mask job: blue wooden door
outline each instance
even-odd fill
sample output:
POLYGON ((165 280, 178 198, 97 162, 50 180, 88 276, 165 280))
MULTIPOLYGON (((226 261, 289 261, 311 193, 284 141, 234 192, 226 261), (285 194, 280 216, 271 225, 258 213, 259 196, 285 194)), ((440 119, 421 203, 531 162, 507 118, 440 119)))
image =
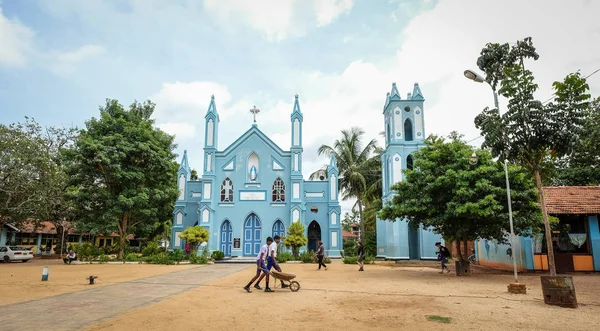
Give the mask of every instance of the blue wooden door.
POLYGON ((274 223, 272 231, 272 237, 274 237, 277 235, 281 236, 279 237, 284 237, 285 233, 285 231, 284 224, 279 220, 274 223))
POLYGON ((244 223, 244 256, 256 256, 259 254, 261 246, 261 223, 258 217, 254 214, 250 214, 247 218, 244 223))
POLYGON ((231 256, 232 242, 232 227, 230 222, 228 221, 224 221, 221 227, 221 251, 224 252, 225 256, 231 256))

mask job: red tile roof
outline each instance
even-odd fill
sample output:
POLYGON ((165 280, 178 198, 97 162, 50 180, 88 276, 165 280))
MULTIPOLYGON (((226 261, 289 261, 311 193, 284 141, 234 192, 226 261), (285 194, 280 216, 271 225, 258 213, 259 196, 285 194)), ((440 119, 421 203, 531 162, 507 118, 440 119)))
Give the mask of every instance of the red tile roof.
POLYGON ((552 214, 556 215, 563 214, 600 214, 600 186, 580 186, 558 186, 556 187, 545 187, 543 188, 546 206, 548 214, 552 214))
POLYGON ((344 230, 342 230, 342 234, 343 238, 358 238, 358 235, 356 235, 348 231, 344 230))

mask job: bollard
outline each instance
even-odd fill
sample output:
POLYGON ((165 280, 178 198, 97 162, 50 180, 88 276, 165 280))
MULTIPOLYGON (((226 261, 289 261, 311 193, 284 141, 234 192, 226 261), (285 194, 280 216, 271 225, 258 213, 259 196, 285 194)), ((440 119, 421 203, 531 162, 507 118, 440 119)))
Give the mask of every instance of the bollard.
POLYGON ((49 269, 46 265, 43 269, 42 276, 42 281, 47 281, 49 276, 49 269))
POLYGON ((94 279, 98 278, 98 276, 94 276, 92 275, 87 278, 85 279, 89 280, 89 285, 94 285, 94 279))

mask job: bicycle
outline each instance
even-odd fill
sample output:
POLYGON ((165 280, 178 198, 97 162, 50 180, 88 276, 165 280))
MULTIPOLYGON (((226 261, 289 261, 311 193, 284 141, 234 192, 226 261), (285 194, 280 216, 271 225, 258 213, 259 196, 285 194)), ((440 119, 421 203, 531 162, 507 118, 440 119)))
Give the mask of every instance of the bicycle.
POLYGON ((477 261, 476 256, 474 250, 471 251, 474 253, 467 258, 469 262, 471 265, 475 265, 477 261))

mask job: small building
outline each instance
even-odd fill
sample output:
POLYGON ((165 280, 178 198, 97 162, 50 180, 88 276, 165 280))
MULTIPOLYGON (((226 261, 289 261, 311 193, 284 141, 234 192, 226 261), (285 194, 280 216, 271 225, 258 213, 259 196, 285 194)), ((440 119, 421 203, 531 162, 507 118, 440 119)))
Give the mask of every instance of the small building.
MULTIPOLYGON (((560 187, 543 187, 547 211, 549 215, 558 218, 559 222, 552 231, 552 238, 556 269, 557 273, 567 273, 577 271, 600 271, 600 231, 599 226, 600 204, 600 186, 583 187, 564 186, 560 187)), ((476 255, 480 264, 509 270, 513 269, 513 251, 519 271, 543 271, 548 270, 547 246, 544 232, 530 237, 517 237, 516 249, 512 249, 510 244, 503 244, 490 240, 476 240, 476 255)))

